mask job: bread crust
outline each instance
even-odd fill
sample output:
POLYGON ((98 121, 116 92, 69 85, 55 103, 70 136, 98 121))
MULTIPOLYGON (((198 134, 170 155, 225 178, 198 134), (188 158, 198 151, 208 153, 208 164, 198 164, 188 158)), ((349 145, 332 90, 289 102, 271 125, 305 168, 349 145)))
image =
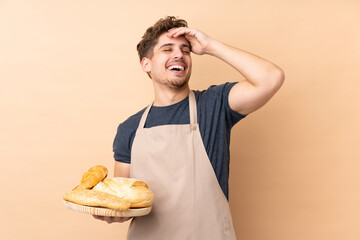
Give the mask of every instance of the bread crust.
POLYGON ((108 171, 106 167, 100 165, 96 165, 83 174, 80 185, 76 187, 70 192, 66 193, 62 198, 66 200, 81 205, 97 207, 103 207, 120 210, 124 210, 131 207, 134 208, 147 207, 151 206, 154 200, 154 195, 150 190, 148 186, 145 182, 130 178, 122 178, 118 177, 105 179, 107 177, 108 171))
POLYGON ((152 205, 154 200, 154 195, 145 182, 130 178, 124 178, 117 177, 113 178, 108 178, 97 184, 93 189, 93 190, 105 192, 119 197, 124 199, 131 203, 131 207, 133 208, 148 207, 152 205))
POLYGON ((124 199, 105 192, 103 192, 92 190, 87 189, 83 189, 81 190, 77 190, 66 193, 63 197, 63 199, 74 203, 87 206, 100 207, 104 207, 117 210, 125 210, 130 208, 131 204, 131 203, 124 199))
POLYGON ((72 190, 77 190, 90 189, 92 188, 101 181, 107 177, 108 171, 106 167, 100 165, 96 165, 96 166, 91 167, 88 171, 83 174, 80 185, 79 185, 72 190))

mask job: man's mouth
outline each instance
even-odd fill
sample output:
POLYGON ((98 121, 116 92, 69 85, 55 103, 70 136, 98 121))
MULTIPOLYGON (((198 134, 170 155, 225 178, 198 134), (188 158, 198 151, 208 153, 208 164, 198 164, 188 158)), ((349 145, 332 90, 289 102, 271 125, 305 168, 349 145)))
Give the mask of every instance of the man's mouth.
POLYGON ((174 63, 170 63, 167 68, 169 70, 172 72, 179 74, 181 74, 185 73, 186 67, 184 63, 182 62, 172 62, 174 63))
POLYGON ((173 65, 167 68, 172 71, 178 71, 178 72, 186 70, 185 69, 185 67, 180 65, 173 65))

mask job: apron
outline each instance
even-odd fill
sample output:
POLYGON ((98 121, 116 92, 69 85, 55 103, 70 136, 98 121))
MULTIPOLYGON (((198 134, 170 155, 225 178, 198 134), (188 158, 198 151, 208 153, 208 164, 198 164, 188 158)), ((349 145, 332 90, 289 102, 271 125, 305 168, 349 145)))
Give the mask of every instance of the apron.
POLYGON ((205 239, 224 240, 236 240, 233 224, 228 202, 219 184, 203 144, 197 121, 196 101, 194 93, 190 91, 189 98, 190 124, 178 125, 165 125, 148 128, 144 128, 147 116, 152 105, 148 106, 142 116, 133 142, 130 172, 130 177, 142 180, 148 184, 150 189, 154 192, 155 197, 151 213, 145 216, 133 218, 127 236, 127 240, 201 240, 205 239))

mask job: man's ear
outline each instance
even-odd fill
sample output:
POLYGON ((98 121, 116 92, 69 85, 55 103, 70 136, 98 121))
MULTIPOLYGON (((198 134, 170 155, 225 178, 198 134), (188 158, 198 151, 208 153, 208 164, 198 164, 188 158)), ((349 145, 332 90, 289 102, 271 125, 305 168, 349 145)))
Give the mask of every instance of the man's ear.
POLYGON ((141 61, 141 65, 144 72, 148 73, 151 72, 151 62, 149 58, 145 57, 143 57, 141 61))

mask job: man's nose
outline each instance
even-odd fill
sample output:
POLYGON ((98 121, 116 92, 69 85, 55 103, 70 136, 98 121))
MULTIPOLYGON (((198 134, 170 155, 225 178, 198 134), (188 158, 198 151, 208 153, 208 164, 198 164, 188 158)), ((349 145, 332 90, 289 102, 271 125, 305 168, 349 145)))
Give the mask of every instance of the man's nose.
POLYGON ((175 49, 174 52, 174 58, 183 59, 183 55, 184 55, 181 49, 175 49))

